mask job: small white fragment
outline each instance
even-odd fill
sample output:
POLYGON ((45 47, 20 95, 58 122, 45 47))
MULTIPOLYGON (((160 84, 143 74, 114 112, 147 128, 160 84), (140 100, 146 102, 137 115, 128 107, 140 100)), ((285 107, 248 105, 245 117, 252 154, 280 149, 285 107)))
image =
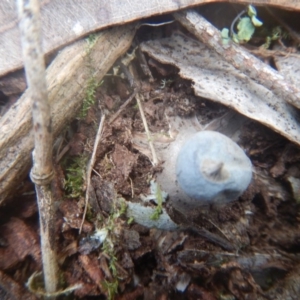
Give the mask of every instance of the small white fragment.
POLYGON ((108 230, 105 228, 101 228, 103 229, 96 230, 96 231, 91 237, 91 239, 95 239, 97 240, 102 244, 106 239, 108 234, 108 230))
POLYGON ((155 211, 155 208, 150 207, 146 207, 138 203, 129 202, 128 201, 127 206, 126 214, 128 218, 133 218, 135 222, 146 227, 151 228, 155 228, 165 230, 176 230, 178 227, 178 225, 174 223, 167 213, 165 209, 162 209, 162 212, 157 220, 151 220, 151 217, 155 211))
POLYGON ((83 31, 84 29, 82 25, 81 26, 80 22, 77 22, 73 27, 72 29, 76 35, 80 35, 83 31))
POLYGON ((140 197, 142 201, 147 202, 151 201, 152 199, 157 205, 158 203, 158 198, 157 200, 158 193, 161 193, 162 201, 162 203, 165 203, 166 199, 167 199, 168 195, 165 191, 161 190, 157 183, 153 180, 151 180, 150 183, 150 195, 145 195, 147 196, 141 195, 140 197))
POLYGON ((180 292, 184 292, 189 284, 191 279, 191 276, 186 273, 183 273, 179 275, 179 279, 177 283, 176 284, 176 289, 180 292))

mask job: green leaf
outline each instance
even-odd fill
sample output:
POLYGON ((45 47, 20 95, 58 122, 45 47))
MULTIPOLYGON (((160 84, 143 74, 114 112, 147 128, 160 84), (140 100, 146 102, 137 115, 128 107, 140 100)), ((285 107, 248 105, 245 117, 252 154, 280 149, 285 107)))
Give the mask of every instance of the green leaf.
POLYGON ((237 34, 233 34, 232 36, 232 40, 236 43, 239 44, 240 42, 238 38, 238 35, 237 34))
POLYGON ((248 12, 247 12, 250 17, 252 18, 252 17, 257 15, 257 12, 254 6, 250 5, 248 7, 248 12))
POLYGON ((239 42, 248 42, 251 38, 255 30, 255 28, 250 18, 248 17, 245 17, 241 18, 237 26, 238 31, 237 36, 239 42))
POLYGON ((224 39, 228 39, 229 37, 229 29, 227 28, 223 28, 221 32, 221 37, 224 39))
POLYGON ((251 19, 252 22, 255 27, 259 27, 263 25, 263 22, 259 20, 256 16, 252 16, 251 19))
POLYGON ((229 34, 229 29, 227 28, 223 28, 221 32, 222 41, 223 45, 227 45, 228 44, 230 39, 229 34))

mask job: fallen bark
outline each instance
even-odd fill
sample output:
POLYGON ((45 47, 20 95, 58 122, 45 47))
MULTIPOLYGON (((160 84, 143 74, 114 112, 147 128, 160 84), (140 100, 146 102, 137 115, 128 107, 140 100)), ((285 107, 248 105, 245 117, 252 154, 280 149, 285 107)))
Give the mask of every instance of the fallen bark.
MULTIPOLYGON (((55 138, 65 126, 74 118, 84 99, 89 78, 94 77, 97 82, 100 82, 103 77, 116 60, 127 51, 131 44, 135 31, 135 25, 129 25, 127 26, 117 27, 104 31, 97 35, 96 42, 87 50, 87 43, 84 39, 64 49, 55 59, 47 70, 48 95, 52 113, 52 118, 53 134, 55 138), (91 70, 88 61, 92 61, 95 69, 91 70)), ((0 204, 7 198, 12 190, 16 188, 16 183, 21 181, 28 172, 31 165, 31 152, 33 148, 33 140, 31 110, 31 100, 27 90, 19 100, 10 109, 0 121, 0 204)))
MULTIPOLYGON (((41 2, 41 7, 44 53, 48 54, 94 31, 113 25, 122 24, 152 16, 164 14, 177 11, 186 8, 208 3, 218 2, 229 2, 227 0, 163 0, 159 1, 153 0, 143 1, 137 0, 125 1, 121 2, 117 0, 106 1, 58 0, 45 0, 41 2)), ((0 64, 0 76, 21 68, 23 64, 21 57, 21 50, 19 32, 17 26, 18 21, 14 0, 8 0, 0 2, 0 55, 1 59, 0 64)), ((231 0, 230 2, 235 3, 259 5, 269 5, 291 10, 300 10, 300 2, 292 0, 231 0)))
POLYGON ((248 118, 255 120, 272 129, 296 144, 300 146, 300 130, 298 118, 298 110, 290 105, 283 99, 277 96, 270 90, 257 83, 225 61, 223 57, 205 44, 180 34, 173 34, 171 37, 142 43, 140 49, 161 63, 175 65, 180 71, 180 76, 193 82, 192 86, 196 95, 222 104, 237 111, 248 118))
POLYGON ((284 79, 285 78, 275 70, 252 55, 233 42, 226 45, 224 44, 219 30, 212 25, 201 16, 194 11, 185 11, 185 12, 173 14, 174 16, 183 26, 197 37, 200 41, 214 49, 217 53, 223 57, 224 61, 228 62, 238 70, 242 71, 246 75, 271 91, 280 98, 299 109, 300 107, 300 90, 295 86, 284 79))

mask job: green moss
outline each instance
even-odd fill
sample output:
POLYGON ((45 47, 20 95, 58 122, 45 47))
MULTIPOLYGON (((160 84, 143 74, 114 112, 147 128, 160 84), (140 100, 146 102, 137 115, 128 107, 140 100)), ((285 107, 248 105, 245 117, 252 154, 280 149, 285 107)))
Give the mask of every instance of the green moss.
POLYGON ((104 220, 101 231, 107 232, 106 238, 103 242, 102 250, 106 255, 109 259, 109 268, 111 272, 112 276, 112 280, 109 281, 105 280, 102 284, 103 288, 107 291, 108 299, 113 299, 117 293, 118 287, 118 273, 116 263, 117 263, 117 259, 115 251, 115 245, 119 240, 119 230, 118 226, 123 223, 119 218, 125 214, 127 208, 125 199, 121 198, 114 202, 114 207, 111 213, 108 218, 104 220), (118 205, 115 205, 117 201, 118 205))
POLYGON ((95 70, 95 65, 91 56, 91 51, 93 47, 97 41, 97 35, 93 34, 91 34, 86 40, 87 44, 86 48, 87 58, 87 66, 89 70, 90 76, 87 83, 86 94, 85 98, 83 102, 82 108, 79 114, 79 118, 82 119, 86 118, 87 113, 91 106, 95 104, 95 99, 96 89, 102 84, 102 80, 101 82, 97 82, 94 76, 95 70))
POLYGON ((94 77, 90 77, 88 81, 86 92, 86 95, 82 105, 82 108, 80 112, 79 117, 80 119, 84 119, 85 118, 90 107, 94 105, 96 100, 95 96, 96 92, 96 89, 100 86, 102 82, 100 84, 96 82, 95 78, 94 77))
POLYGON ((102 284, 102 285, 104 289, 107 293, 108 300, 111 300, 115 298, 113 297, 117 294, 118 288, 118 280, 117 280, 110 282, 109 282, 105 280, 102 284))
POLYGON ((81 196, 82 196, 84 188, 83 187, 85 181, 85 177, 87 161, 87 157, 81 156, 74 158, 66 169, 66 175, 64 185, 65 190, 68 196, 73 198, 77 198, 81 196))

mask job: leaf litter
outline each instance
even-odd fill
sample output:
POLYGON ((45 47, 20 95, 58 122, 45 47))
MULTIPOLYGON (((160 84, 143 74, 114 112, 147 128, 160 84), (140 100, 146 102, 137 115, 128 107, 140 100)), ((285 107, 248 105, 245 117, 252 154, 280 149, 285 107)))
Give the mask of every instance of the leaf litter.
MULTIPOLYGON (((77 236, 84 208, 84 195, 73 198, 65 194, 63 183, 67 170, 57 165, 56 192, 58 196, 59 206, 57 242, 60 250, 60 265, 67 285, 82 284, 82 288, 74 292, 75 296, 84 299, 93 296, 122 299, 218 299, 222 294, 222 299, 284 299, 299 292, 299 210, 297 182, 300 178, 299 128, 295 109, 232 67, 205 45, 189 37, 175 33, 171 37, 142 43, 141 48, 147 54, 146 59, 152 61, 150 69, 155 80, 151 82, 139 70, 140 61, 136 58, 132 64, 135 83, 139 88, 145 115, 160 164, 153 167, 152 156, 139 112, 134 100, 129 103, 114 121, 105 123, 91 176, 91 185, 88 191, 90 200, 82 235, 77 236), (185 196, 177 191, 174 173, 174 162, 179 149, 186 137, 198 131, 207 129, 219 131, 234 139, 245 151, 252 161, 254 173, 252 183, 238 201, 221 208, 212 206, 203 210, 185 211, 177 210, 172 201, 185 196), (153 182, 168 196, 162 208, 163 219, 167 216, 176 226, 170 231, 155 228, 155 220, 148 218, 157 207, 153 182), (140 217, 141 221, 130 219, 135 214, 126 213, 122 206, 125 202, 129 213, 133 206, 149 212, 140 217), (96 231, 101 237, 97 242, 96 231), (143 227, 143 218, 148 225, 143 227)), ((6 210, 15 217, 10 220, 3 218, 1 229, 2 271, 10 272, 16 282, 20 282, 34 270, 39 270, 39 251, 35 245, 37 220, 35 209, 17 211, 12 203, 6 210), (18 236, 14 240, 7 236, 8 230, 18 236), (16 255, 9 257, 8 253, 12 246, 16 255), (21 276, 19 268, 27 271, 21 276), (22 232, 28 236, 22 238, 22 232)), ((102 86, 97 88, 98 103, 90 108, 86 120, 74 121, 73 137, 68 143, 77 147, 68 154, 77 157, 91 154, 100 114, 104 111, 109 115, 115 115, 120 105, 120 98, 126 99, 133 91, 125 79, 107 77, 102 86)))

